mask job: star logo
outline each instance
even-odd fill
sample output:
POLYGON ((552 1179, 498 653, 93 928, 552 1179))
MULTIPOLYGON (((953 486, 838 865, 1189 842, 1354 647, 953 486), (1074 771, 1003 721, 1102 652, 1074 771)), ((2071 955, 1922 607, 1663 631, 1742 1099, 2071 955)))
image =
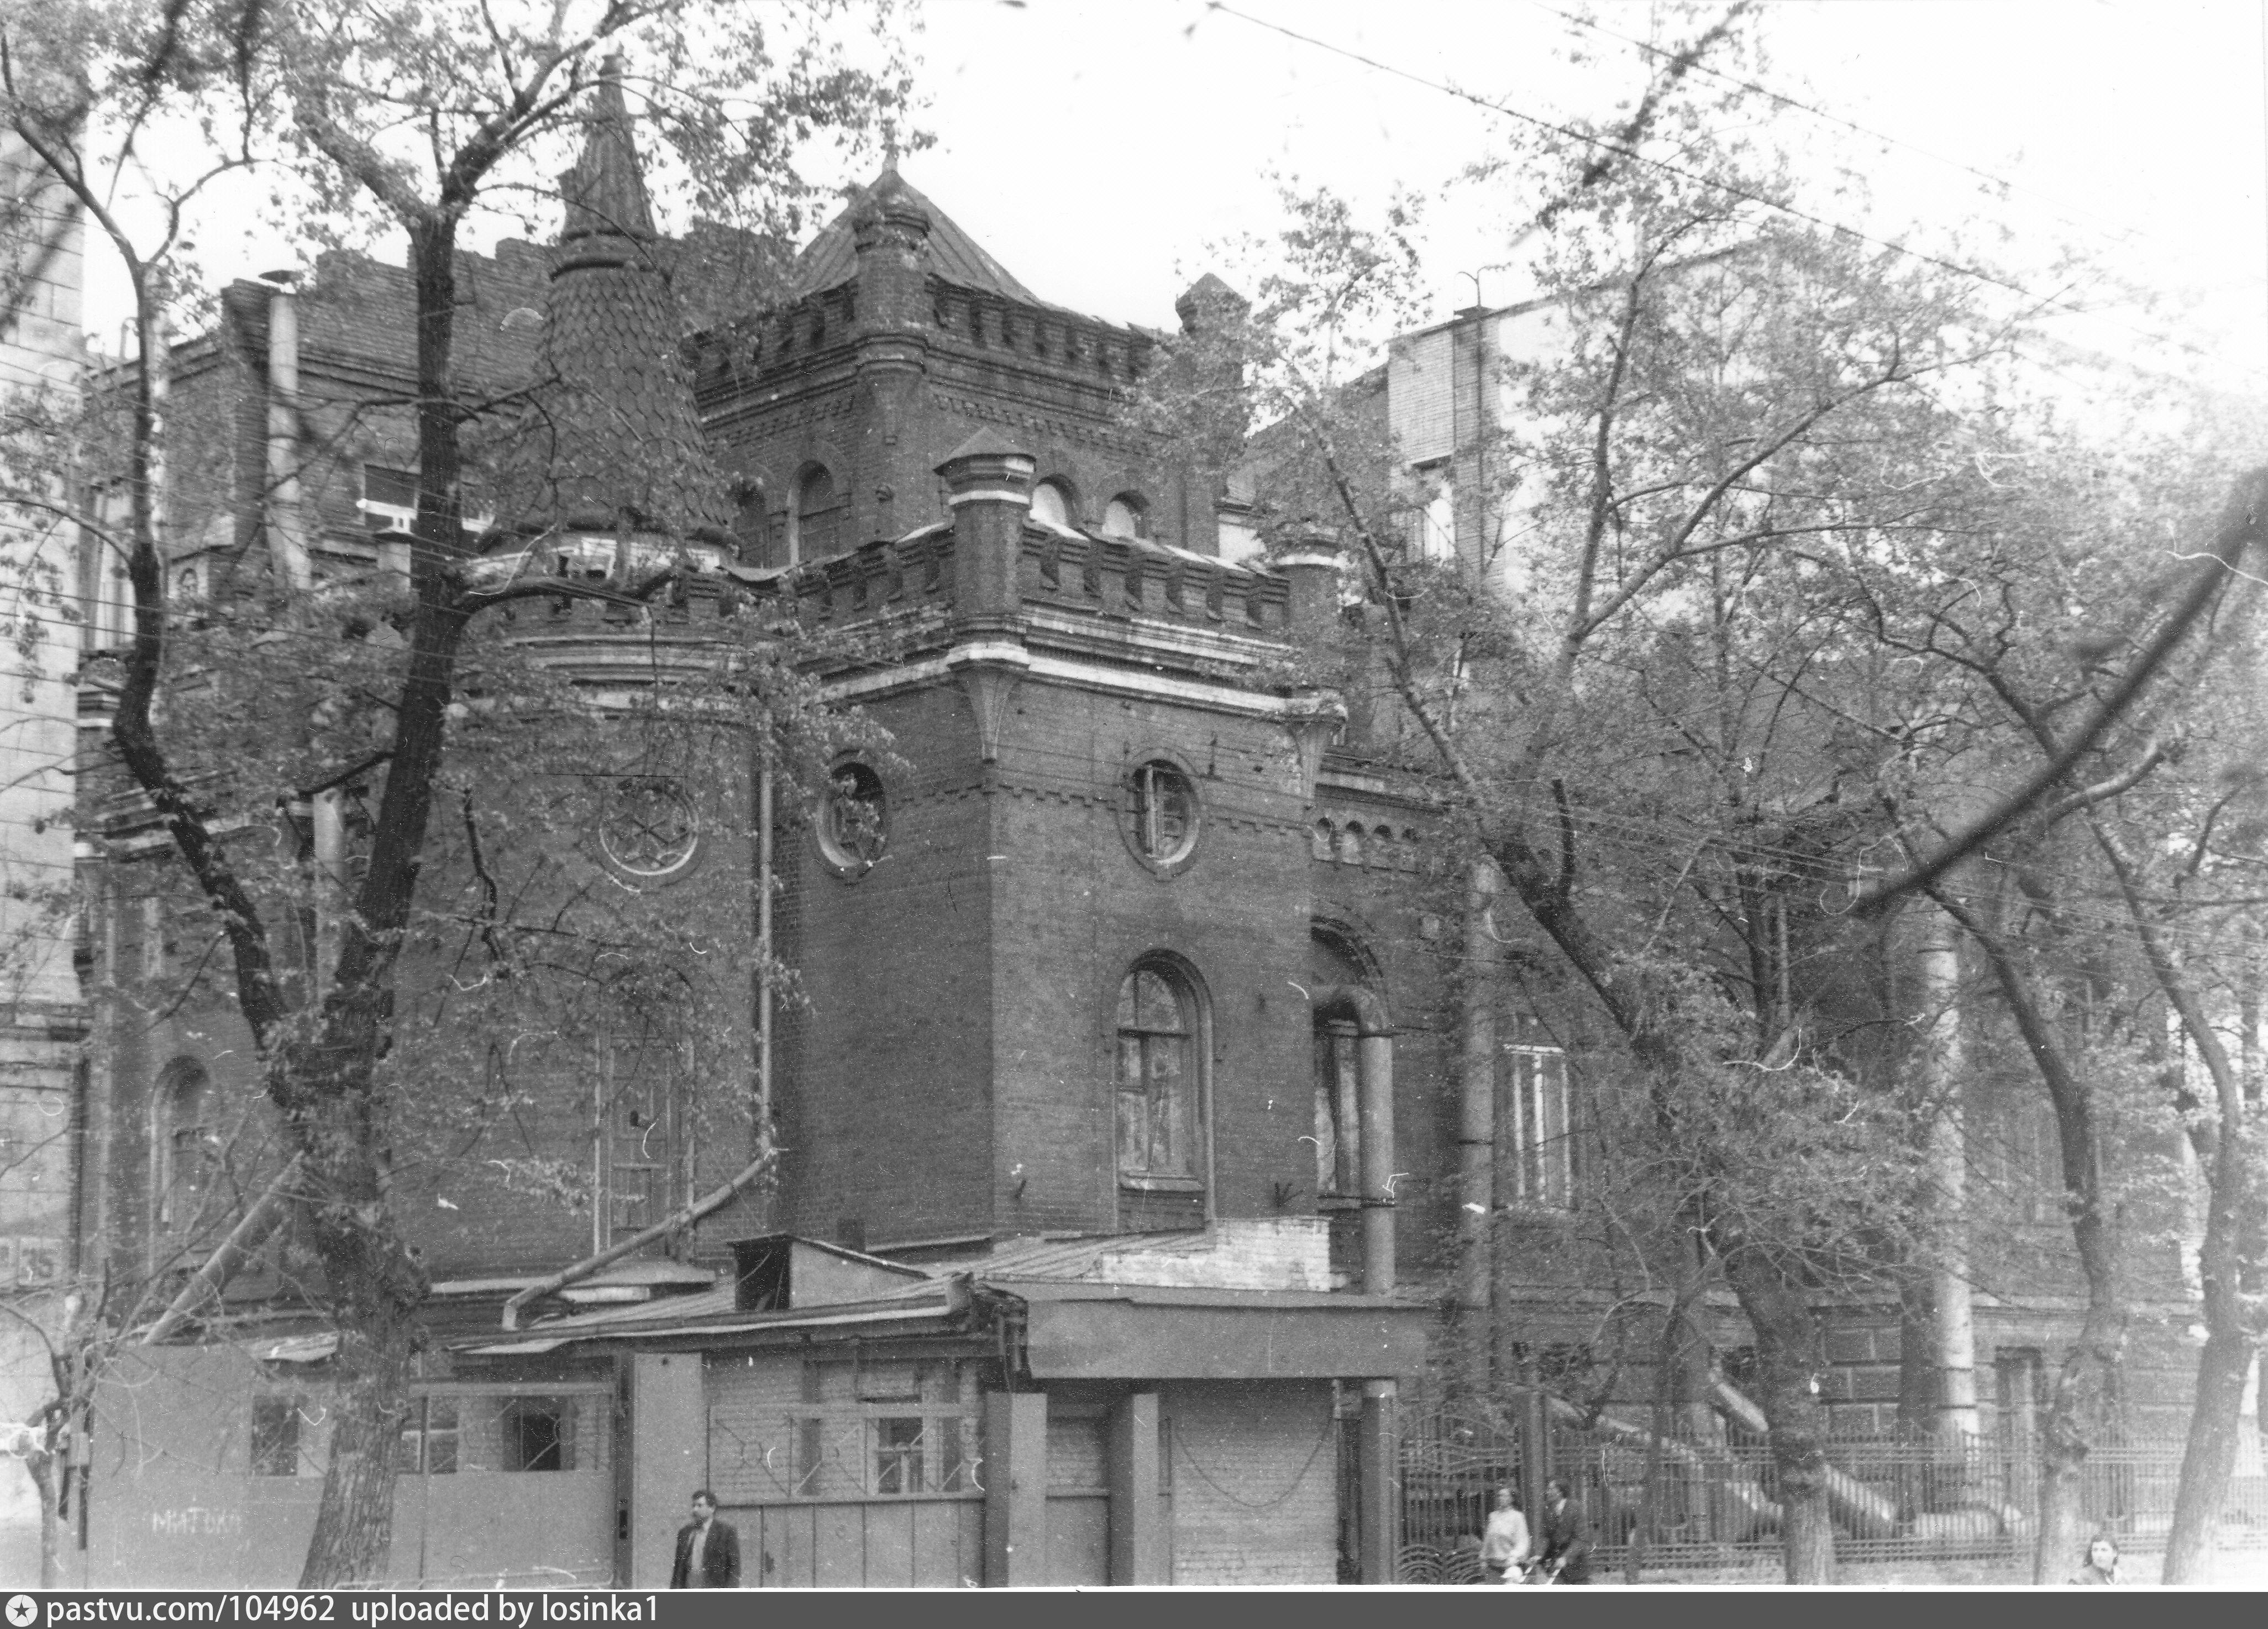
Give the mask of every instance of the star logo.
POLYGON ((15 1629, 27 1629, 38 1618, 39 1608, 35 1600, 28 1595, 19 1593, 11 1596, 6 1604, 5 1612, 8 1624, 15 1629))

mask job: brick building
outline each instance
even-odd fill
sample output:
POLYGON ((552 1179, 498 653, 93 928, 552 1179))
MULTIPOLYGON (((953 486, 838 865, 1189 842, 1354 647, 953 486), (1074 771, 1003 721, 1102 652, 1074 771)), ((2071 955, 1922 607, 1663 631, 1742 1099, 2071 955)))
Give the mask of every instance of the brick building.
MULTIPOLYGON (((76 1260, 71 1219, 80 1046, 88 1020, 71 962, 73 660, 69 527, 53 508, 0 504, 0 623, 8 629, 8 657, 0 687, 0 1298, 10 1314, 0 1323, 0 1420, 27 1420, 51 1394, 43 1333, 63 1323, 76 1260)), ((0 137, 0 440, 36 458, 40 416, 70 416, 86 357, 80 328, 84 223, 77 208, 11 134, 0 137)), ((38 1576, 38 1496, 20 1463, 0 1462, 0 1569, 17 1578, 38 1576)), ((11 467, 52 500, 68 498, 68 470, 11 467)))
MULTIPOLYGON (((436 1282, 397 1504, 394 1577, 661 1582, 686 1492, 711 1483, 752 1544, 747 1582, 1324 1581, 1391 1569, 1390 1394, 1423 1364, 1425 1308, 1392 1292, 1398 1266, 1430 1258, 1421 1205, 1397 1231, 1396 1168, 1437 1154, 1420 817, 1381 783, 1329 762, 1335 701, 1277 682, 1282 654, 1334 613, 1328 565, 1267 570, 1219 557, 1215 477, 1150 456, 1114 413, 1154 340, 1041 303, 892 171, 866 190, 799 258, 786 297, 688 353, 618 99, 593 122, 559 245, 465 262, 472 363, 496 394, 542 380, 547 457, 497 456, 479 570, 502 578, 633 557, 687 562, 674 601, 630 616, 584 598, 515 612, 510 636, 581 686, 603 714, 753 597, 820 631, 854 630, 818 676, 888 732, 888 746, 843 756, 808 825, 753 771, 669 782, 612 755, 586 767, 669 812, 628 844, 608 824, 562 857, 666 910, 699 910, 761 870, 777 879, 768 933, 807 998, 792 1014, 758 998, 718 1080, 564 1076, 526 1105, 530 1147, 585 1169, 580 1210, 472 1170, 402 1177, 401 1211, 436 1282), (765 1152, 766 1105, 781 1152, 772 1192, 735 1187, 765 1152), (755 1115, 695 1122, 695 1097, 741 1102, 754 1080, 755 1115), (651 1239, 650 1225, 700 1195, 707 1203, 651 1239)), ((166 1339, 131 1350, 95 1407, 84 1581, 276 1582, 293 1576, 320 1486, 328 1338, 311 1305, 248 1046, 217 985, 198 984, 165 837, 105 763, 100 652, 124 623, 97 613, 80 786, 95 844, 91 981, 104 995, 82 1223, 92 1249, 162 1285, 166 1339), (266 1236, 213 1304, 184 1279, 247 1213, 266 1236), (217 1103, 242 1106, 225 1204, 207 1154, 217 1103)), ((394 569, 415 480, 398 412, 409 333, 401 273, 328 255, 310 279, 231 289, 220 328, 181 350, 174 400, 209 439, 185 458, 174 587, 211 599, 394 569)), ((352 785, 303 793, 298 830, 336 821, 352 851, 352 785)))
MULTIPOLYGON (((1430 788, 1397 764, 1360 703, 1280 677, 1338 623, 1336 564, 1320 556, 1257 561, 1228 479, 1159 454, 1120 413, 1157 337, 1042 302, 893 169, 861 191, 742 317, 683 343, 677 294, 694 253, 656 234, 618 100, 593 123, 559 244, 464 259, 466 372, 499 398, 537 381, 549 392, 543 459, 498 450, 479 518, 485 571, 602 575, 623 558, 688 561, 676 593, 642 612, 563 595, 510 626, 603 711, 698 660, 736 606, 756 601, 825 638, 814 674, 887 734, 840 757, 808 822, 745 763, 693 785, 641 766, 632 727, 587 767, 630 798, 561 861, 688 915, 759 881, 747 931, 797 972, 802 1003, 755 997, 717 1078, 564 1076, 527 1105, 528 1150, 582 1172, 580 1210, 478 1174, 404 1178, 404 1211, 436 1284, 396 1503, 395 1579, 661 1582, 686 1493, 715 1487, 757 1583, 1304 1582, 1386 1576, 1393 1545, 1391 1390, 1422 1370, 1454 1283, 1469 1128, 1459 1051, 1486 1034, 1507 1270, 1491 1290, 1525 1365, 1582 1364, 1616 1294, 1580 1226, 1582 1065, 1611 1051, 1540 977, 1475 1000, 1467 971, 1472 879, 1449 859, 1430 788), (651 1239, 653 1224, 704 1195, 716 1204, 651 1239), (776 1146, 775 1183, 733 1185, 776 1146), (700 1118, 703 1095, 747 1112, 700 1118)), ((236 284, 217 329, 181 348, 178 586, 193 597, 401 570, 417 475, 399 409, 410 366, 406 275, 328 254, 309 279, 236 284)), ((211 1307, 122 1363, 95 1425, 84 1581, 261 1584, 294 1576, 320 1487, 328 1338, 294 1273, 288 1219, 211 1307)), ((185 955, 166 841, 104 770, 99 660, 82 704, 90 978, 100 1007, 85 1102, 84 1248, 144 1272, 193 1269, 242 1210, 183 1208, 205 1102, 255 1095, 249 1050, 224 1003, 156 998, 185 955)), ((1486 471, 1458 472, 1490 416, 1488 357, 1524 309, 1412 338, 1369 387, 1434 503, 1419 548, 1482 563, 1486 471)), ((1821 1378, 1845 1430, 1883 1427, 1898 1393, 1896 1308, 1841 1308, 1821 1378)), ((1977 1319, 1997 1375, 1986 1415, 2026 1410, 2067 1309, 2039 1297, 1977 1319)), ((2037 1196, 2040 1126, 2008 1121, 2008 1192, 2037 1196)), ((89 559, 90 651, 124 627, 119 595, 89 559)), ((309 793, 301 822, 351 834, 352 785, 309 793)), ((254 1117, 241 1167, 245 1205, 282 1162, 254 1117)), ((2053 1213, 2033 1204, 2010 1235, 2055 1272, 2053 1213)), ((1180 305, 1194 329, 1235 297, 1206 278, 1180 305)), ((1706 1309, 1716 1345, 1736 1353, 1746 1337, 1725 1301, 1706 1309)), ((1615 1401, 1652 1395, 1644 1357, 1624 1367, 1615 1401)))

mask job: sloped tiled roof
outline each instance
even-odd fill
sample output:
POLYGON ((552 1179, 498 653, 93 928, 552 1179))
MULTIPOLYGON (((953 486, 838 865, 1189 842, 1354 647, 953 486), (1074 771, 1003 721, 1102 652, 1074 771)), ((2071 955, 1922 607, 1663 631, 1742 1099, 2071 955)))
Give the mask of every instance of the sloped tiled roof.
POLYGON ((651 243, 657 236, 626 105, 616 74, 617 63, 611 61, 593 98, 585 144, 575 166, 560 181, 566 211, 559 240, 563 245, 593 234, 610 234, 651 243))
POLYGON ((671 281, 654 254, 653 229, 628 114, 616 82, 602 80, 579 161, 563 179, 567 207, 558 259, 547 295, 541 350, 542 377, 549 380, 516 451, 497 518, 507 526, 610 531, 626 519, 638 527, 683 534, 723 531, 732 518, 724 480, 713 460, 696 407, 692 369, 681 349, 681 324, 671 281))
POLYGON ((928 241, 931 269, 946 282, 1034 306, 1045 305, 941 210, 899 175, 895 166, 886 168, 874 182, 856 191, 846 206, 799 255, 788 296, 796 300, 852 281, 857 270, 852 223, 867 203, 887 196, 921 209, 931 219, 928 241))

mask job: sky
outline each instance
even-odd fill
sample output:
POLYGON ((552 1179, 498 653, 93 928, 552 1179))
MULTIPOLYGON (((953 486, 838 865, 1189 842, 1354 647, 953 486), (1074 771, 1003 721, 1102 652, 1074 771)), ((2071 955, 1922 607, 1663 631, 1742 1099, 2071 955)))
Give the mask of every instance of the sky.
MULTIPOLYGON (((934 149, 908 159, 904 173, 1045 299, 1119 320, 1170 326, 1172 298, 1209 264, 1208 246, 1278 220, 1272 171, 1331 186, 1375 208, 1398 186, 1432 195, 1435 317, 1474 302, 1469 270, 1502 261, 1502 207, 1441 189, 1463 165, 1500 148, 1516 121, 1419 82, 1453 86, 1538 118, 1604 114, 1643 88, 1647 59, 1609 35, 1570 24, 1576 0, 1237 0, 1232 10, 1194 0, 930 0, 924 46, 934 149)), ((1777 125, 1799 154, 1839 151, 1859 166, 1873 202, 1832 201, 1822 213, 1896 241, 1942 244, 1955 232, 1984 245, 2046 295, 2063 250, 2087 251, 2161 300, 2097 313, 2088 340, 2225 383, 2268 384, 2268 133, 2261 0, 2136 4, 2029 0, 1810 0, 1764 6, 1765 87, 1834 117, 1784 110, 1777 125)), ((1608 2, 1591 12, 1605 31, 1672 44, 1678 24, 1656 35, 1657 6, 1608 2)), ((1523 293, 1518 269, 1479 270, 1482 299, 1506 304, 1523 293)))
MULTIPOLYGON (((1634 0, 1600 0, 1591 31, 1569 21, 1580 0, 925 0, 917 46, 931 147, 905 159, 904 173, 1042 299, 1117 321, 1171 328, 1174 296, 1224 258, 1226 241, 1277 225, 1278 178, 1330 186, 1374 212, 1400 188, 1428 196, 1427 264, 1436 320, 1475 300, 1507 304, 1525 292, 1519 267, 1504 264, 1505 206, 1449 181, 1466 166, 1501 149, 1516 117, 1608 116, 1643 89, 1648 60, 1614 34, 1675 44, 1693 25, 1634 0), (1446 85, 1513 111, 1484 109, 1446 85)), ((2064 323, 2073 343, 2220 388, 2268 393, 2268 0, 1792 0, 1763 5, 1766 89, 1817 111, 1782 111, 1772 130, 1812 168, 1822 217, 1915 247, 1982 246, 2033 291, 2089 311, 2064 323), (2058 262, 2076 248, 2136 293, 2107 299, 2100 278, 2074 284, 2058 262), (1837 154, 1865 179, 1867 200, 1833 191, 1828 161, 1837 154)), ((207 232, 203 261, 217 276, 254 275, 292 256, 276 234, 207 232)), ((88 302, 90 328, 114 328, 122 302, 98 264, 88 302)))

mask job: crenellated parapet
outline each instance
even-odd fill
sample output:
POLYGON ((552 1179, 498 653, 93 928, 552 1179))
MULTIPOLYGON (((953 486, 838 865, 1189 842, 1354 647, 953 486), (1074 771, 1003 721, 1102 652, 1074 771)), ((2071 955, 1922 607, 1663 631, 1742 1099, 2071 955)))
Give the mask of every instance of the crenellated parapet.
POLYGON ((1145 618, 1264 638, 1283 638, 1289 626, 1290 584, 1275 574, 1144 540, 1096 536, 1028 526, 1020 540, 1020 579, 1024 603, 1064 608, 1101 617, 1145 618))

